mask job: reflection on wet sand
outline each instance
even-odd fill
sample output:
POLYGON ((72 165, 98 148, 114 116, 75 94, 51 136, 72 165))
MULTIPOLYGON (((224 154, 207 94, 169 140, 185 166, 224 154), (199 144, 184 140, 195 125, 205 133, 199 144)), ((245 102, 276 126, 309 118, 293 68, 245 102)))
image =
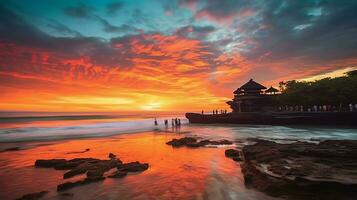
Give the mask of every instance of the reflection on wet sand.
POLYGON ((106 159, 109 152, 115 153, 123 162, 137 161, 150 163, 150 169, 134 176, 127 176, 121 179, 107 179, 102 182, 76 187, 65 192, 73 193, 73 199, 272 199, 267 196, 254 190, 249 190, 245 188, 242 175, 238 164, 224 156, 224 148, 173 148, 165 143, 170 140, 183 135, 161 132, 147 132, 142 134, 124 135, 108 138, 63 141, 50 145, 37 147, 25 150, 13 152, 4 152, 0 154, 0 175, 1 179, 0 184, 0 199, 13 199, 28 193, 38 192, 44 190, 50 191, 43 199, 61 199, 65 198, 55 191, 58 184, 63 182, 62 176, 65 171, 60 171, 49 169, 41 169, 32 167, 36 159, 44 159, 63 158, 68 159, 90 157, 102 159, 106 159), (68 154, 68 152, 79 152, 84 149, 91 149, 83 153, 68 154))

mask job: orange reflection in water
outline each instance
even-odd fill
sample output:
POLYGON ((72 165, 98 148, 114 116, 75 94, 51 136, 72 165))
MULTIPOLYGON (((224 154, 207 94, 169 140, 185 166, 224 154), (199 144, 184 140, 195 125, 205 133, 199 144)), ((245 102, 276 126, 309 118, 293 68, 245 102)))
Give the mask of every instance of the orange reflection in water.
POLYGON ((248 190, 244 187, 239 165, 224 156, 224 148, 173 148, 165 143, 171 139, 183 136, 178 134, 149 132, 140 134, 125 135, 108 138, 62 141, 49 145, 16 152, 5 152, 0 154, 1 174, 0 188, 5 189, 0 192, 0 199, 15 198, 23 194, 45 190, 52 191, 44 198, 57 199, 61 198, 55 190, 58 183, 63 182, 61 178, 64 172, 51 169, 37 169, 32 166, 36 159, 67 158, 90 157, 106 159, 110 152, 115 154, 124 162, 138 161, 149 163, 150 167, 147 171, 136 174, 131 174, 121 179, 107 179, 103 182, 91 184, 74 188, 68 191, 74 193, 76 199, 225 199, 239 196, 245 199, 269 198, 257 192, 248 190), (81 151, 88 148, 91 150, 85 153, 67 154, 70 152, 81 151), (15 181, 12 177, 22 177, 21 182, 15 181))

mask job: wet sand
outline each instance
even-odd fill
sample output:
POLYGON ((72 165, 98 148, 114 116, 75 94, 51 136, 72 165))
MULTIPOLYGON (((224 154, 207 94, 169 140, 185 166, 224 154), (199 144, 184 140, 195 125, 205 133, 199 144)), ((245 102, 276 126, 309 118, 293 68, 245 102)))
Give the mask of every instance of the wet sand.
POLYGON ((26 194, 45 190, 50 192, 41 199, 173 199, 261 199, 275 199, 253 189, 246 189, 239 164, 225 157, 224 152, 227 147, 209 148, 205 147, 197 148, 189 148, 185 147, 175 148, 164 143, 172 139, 189 135, 167 132, 145 132, 143 133, 114 136, 105 138, 64 140, 55 142, 43 142, 31 143, 21 144, 30 147, 24 150, 0 152, 0 199, 14 199, 26 194), (39 168, 34 168, 34 162, 38 159, 46 159, 63 158, 67 159, 92 157, 106 160, 109 153, 114 153, 124 162, 139 161, 149 163, 150 167, 146 171, 119 179, 107 179, 101 182, 80 186, 65 191, 65 193, 73 193, 73 195, 63 196, 60 192, 56 192, 57 185, 66 181, 82 178, 78 177, 64 181, 62 177, 65 171, 39 168), (91 150, 79 154, 86 149, 91 150))

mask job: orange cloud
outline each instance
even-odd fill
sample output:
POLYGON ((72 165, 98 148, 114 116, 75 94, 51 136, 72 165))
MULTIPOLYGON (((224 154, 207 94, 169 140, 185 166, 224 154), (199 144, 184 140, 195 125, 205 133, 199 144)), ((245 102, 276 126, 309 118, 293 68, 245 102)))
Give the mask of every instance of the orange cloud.
POLYGON ((122 44, 114 44, 115 50, 129 52, 131 66, 125 66, 120 62, 117 67, 113 67, 96 64, 87 56, 73 57, 55 52, 46 52, 40 49, 34 49, 26 47, 2 45, 1 53, 2 63, 0 74, 1 79, 4 84, 0 87, 2 91, 0 109, 5 110, 51 110, 82 111, 157 110, 195 110, 216 108, 225 106, 222 97, 217 97, 208 90, 208 79, 211 67, 208 63, 207 57, 210 53, 207 46, 197 40, 185 38, 178 36, 167 36, 155 34, 130 39, 129 47, 122 44))
MULTIPOLYGON (((355 60, 348 61, 344 60, 328 65, 322 65, 316 64, 311 70, 307 70, 303 58, 293 60, 277 62, 268 62, 263 57, 255 62, 248 60, 243 56, 236 52, 225 53, 199 40, 176 35, 146 34, 112 40, 110 52, 101 55, 89 54, 83 50, 78 53, 62 51, 48 50, 15 44, 0 43, 0 91, 0 110, 74 111, 144 111, 148 110, 163 111, 169 110, 182 111, 194 111, 218 109, 229 109, 225 102, 233 97, 231 92, 252 77, 265 84, 276 85, 279 81, 312 76, 327 70, 332 70, 343 64, 354 64, 355 60)), ((269 53, 263 56, 269 57, 269 53)))

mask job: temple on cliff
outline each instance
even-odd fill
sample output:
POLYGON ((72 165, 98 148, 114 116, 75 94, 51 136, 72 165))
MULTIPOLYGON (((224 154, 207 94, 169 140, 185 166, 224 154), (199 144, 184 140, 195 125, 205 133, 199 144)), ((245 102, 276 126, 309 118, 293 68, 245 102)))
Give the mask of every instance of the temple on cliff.
POLYGON ((234 98, 230 101, 226 102, 231 108, 233 112, 253 112, 268 111, 272 111, 275 109, 274 105, 274 101, 273 97, 279 94, 279 90, 272 87, 268 89, 264 86, 256 82, 252 79, 234 91, 234 98))

